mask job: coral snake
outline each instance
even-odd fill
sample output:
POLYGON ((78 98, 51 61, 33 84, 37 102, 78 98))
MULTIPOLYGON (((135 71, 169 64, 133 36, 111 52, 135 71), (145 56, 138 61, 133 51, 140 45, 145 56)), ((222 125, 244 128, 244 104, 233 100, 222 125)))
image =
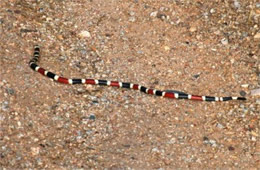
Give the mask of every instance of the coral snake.
POLYGON ((202 96, 187 94, 186 93, 174 90, 167 90, 163 91, 154 89, 152 89, 136 84, 126 82, 110 81, 106 80, 88 79, 80 79, 76 78, 70 79, 63 77, 57 75, 38 66, 37 63, 39 59, 40 53, 40 48, 37 44, 34 48, 34 51, 33 58, 30 60, 29 65, 31 69, 60 83, 67 84, 83 84, 100 85, 111 86, 120 88, 124 88, 138 90, 147 94, 148 94, 165 97, 167 98, 178 99, 185 99, 201 101, 219 101, 240 100, 246 100, 246 98, 244 97, 220 97, 206 96, 202 96))

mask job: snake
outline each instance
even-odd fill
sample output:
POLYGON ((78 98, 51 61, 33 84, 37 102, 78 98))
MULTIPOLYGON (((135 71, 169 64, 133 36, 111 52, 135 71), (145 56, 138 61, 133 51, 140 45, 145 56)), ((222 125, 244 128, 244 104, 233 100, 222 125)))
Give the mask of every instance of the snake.
POLYGON ((39 60, 40 54, 40 46, 35 44, 34 49, 33 58, 29 61, 29 65, 31 69, 55 81, 60 83, 73 85, 76 84, 88 84, 92 85, 109 86, 120 88, 130 89, 137 90, 144 93, 152 95, 159 96, 166 98, 177 99, 184 99, 200 101, 206 101, 211 102, 237 100, 246 100, 246 98, 244 97, 224 97, 204 96, 188 94, 187 93, 175 90, 158 90, 150 88, 134 83, 115 81, 103 80, 88 78, 89 79, 75 78, 67 78, 60 76, 41 67, 37 64, 39 60))

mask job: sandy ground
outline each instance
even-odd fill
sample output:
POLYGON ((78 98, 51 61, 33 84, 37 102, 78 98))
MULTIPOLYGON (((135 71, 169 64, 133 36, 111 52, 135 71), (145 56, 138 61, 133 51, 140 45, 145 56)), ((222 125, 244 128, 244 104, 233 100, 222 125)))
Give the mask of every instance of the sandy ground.
POLYGON ((260 4, 255 0, 216 0, 212 1, 192 0, 128 0, 122 1, 104 0, 49 0, 45 1, 37 0, 0 0, 0 7, 0 167, 11 169, 35 168, 40 169, 64 168, 69 169, 79 168, 110 169, 205 169, 214 168, 255 169, 260 168, 259 111, 260 98, 250 96, 250 90, 259 88, 259 36, 260 4), (65 77, 92 78, 131 82, 162 90, 171 89, 199 95, 232 96, 246 96, 248 101, 215 102, 211 103, 182 100, 172 100, 144 94, 137 91, 88 85, 65 85, 53 82, 30 69, 27 64, 31 58, 34 44, 39 44, 41 48, 40 66, 65 77))

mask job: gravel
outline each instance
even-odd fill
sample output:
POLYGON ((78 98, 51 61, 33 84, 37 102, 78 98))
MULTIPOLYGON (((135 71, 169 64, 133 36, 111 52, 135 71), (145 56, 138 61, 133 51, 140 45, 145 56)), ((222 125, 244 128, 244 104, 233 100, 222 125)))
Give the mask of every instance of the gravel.
POLYGON ((0 2, 0 114, 0 167, 7 169, 259 169, 260 103, 258 94, 259 88, 259 3, 254 0, 250 1, 235 0, 231 1, 154 1, 150 0, 120 1, 83 1, 24 1, 13 0, 0 2), (245 96, 247 101, 213 102, 198 102, 186 100, 172 100, 144 94, 137 91, 103 86, 79 85, 72 86, 56 83, 31 70, 27 65, 33 54, 33 47, 37 43, 41 48, 41 55, 39 65, 61 76, 72 78, 92 78, 131 82, 162 90, 169 89, 197 95, 224 96, 245 96))

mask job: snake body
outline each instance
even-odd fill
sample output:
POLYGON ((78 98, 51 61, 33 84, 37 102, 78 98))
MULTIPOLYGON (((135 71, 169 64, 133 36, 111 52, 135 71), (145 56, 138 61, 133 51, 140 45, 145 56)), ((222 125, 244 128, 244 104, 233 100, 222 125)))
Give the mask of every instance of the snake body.
POLYGON ((105 80, 89 79, 67 78, 56 75, 56 74, 46 70, 45 69, 40 67, 37 63, 39 59, 40 55, 40 48, 37 44, 34 48, 34 51, 33 58, 30 60, 29 65, 31 69, 39 73, 60 83, 67 84, 87 84, 96 85, 111 86, 120 88, 124 88, 138 90, 141 92, 148 94, 165 97, 165 98, 180 99, 185 99, 201 101, 210 101, 208 102, 219 101, 240 100, 246 100, 246 98, 242 97, 222 97, 204 96, 194 95, 174 90, 166 90, 164 91, 148 88, 144 86, 137 84, 126 82, 113 81, 105 80))

